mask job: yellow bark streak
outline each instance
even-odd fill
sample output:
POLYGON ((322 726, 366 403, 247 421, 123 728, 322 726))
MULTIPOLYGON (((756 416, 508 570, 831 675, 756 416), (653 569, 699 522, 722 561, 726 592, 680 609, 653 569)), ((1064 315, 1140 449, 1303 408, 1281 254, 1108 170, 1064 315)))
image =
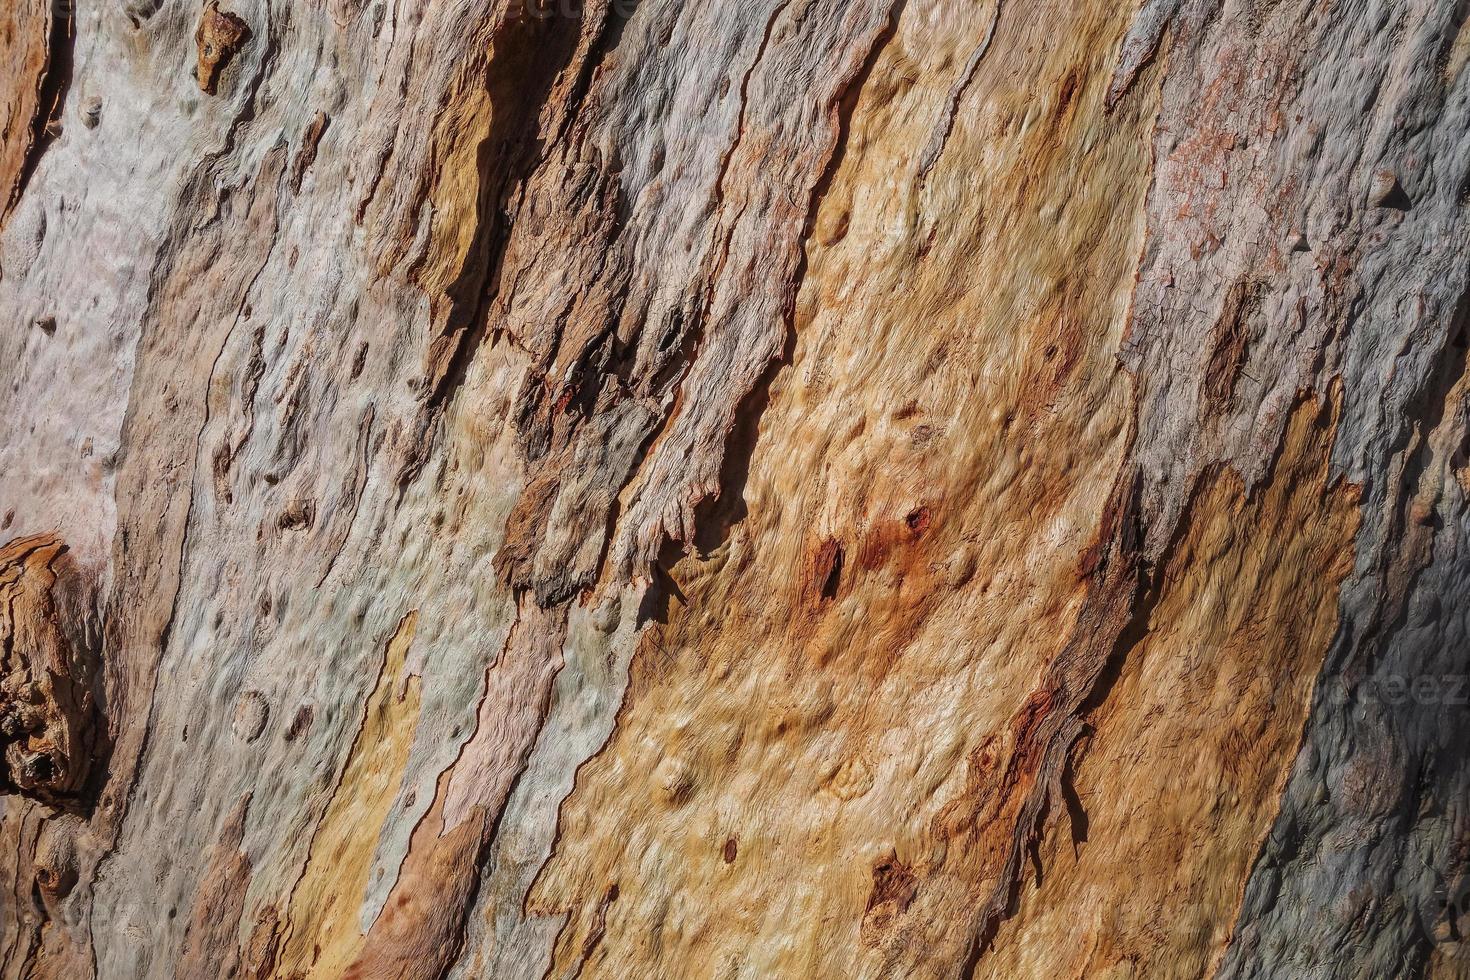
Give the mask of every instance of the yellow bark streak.
POLYGON ((1162 592, 1144 638, 1128 650, 1119 676, 1090 720, 1096 731, 1082 746, 1074 786, 1083 817, 1060 821, 1040 850, 1041 885, 1024 891, 1016 917, 1004 924, 978 975, 997 979, 1017 976, 1185 978, 1210 975, 1229 938, 1251 864, 1276 814, 1280 793, 1297 751, 1313 685, 1337 623, 1337 590, 1351 568, 1359 517, 1357 488, 1329 478, 1328 463, 1336 422, 1329 407, 1311 398, 1296 408, 1270 481, 1248 496, 1233 470, 1216 477, 1194 501, 1183 538, 1163 570, 1162 592))
POLYGON ((283 978, 307 977, 324 979, 340 977, 363 941, 359 915, 381 829, 395 798, 414 738, 420 707, 420 678, 399 678, 416 629, 417 612, 405 615, 389 645, 380 677, 368 701, 365 717, 340 782, 315 835, 307 866, 291 897, 284 944, 275 976, 283 978))

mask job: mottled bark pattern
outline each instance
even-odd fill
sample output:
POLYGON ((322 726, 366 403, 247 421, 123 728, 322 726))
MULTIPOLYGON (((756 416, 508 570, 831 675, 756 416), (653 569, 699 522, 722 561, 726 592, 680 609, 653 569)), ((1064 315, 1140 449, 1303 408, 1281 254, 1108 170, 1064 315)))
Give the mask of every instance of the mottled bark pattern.
POLYGON ((474 4, 269 0, 16 1, 0 22, 0 619, 0 978, 496 979, 558 977, 1470 977, 1470 6, 1459 0, 748 0, 484 0, 474 4))

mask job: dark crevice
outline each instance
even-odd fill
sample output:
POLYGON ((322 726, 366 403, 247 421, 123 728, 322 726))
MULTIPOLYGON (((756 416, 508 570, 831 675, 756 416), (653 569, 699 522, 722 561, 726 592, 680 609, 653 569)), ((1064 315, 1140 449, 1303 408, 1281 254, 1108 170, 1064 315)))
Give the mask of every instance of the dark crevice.
POLYGON ((72 79, 75 41, 75 20, 72 0, 61 0, 51 5, 51 18, 49 26, 47 64, 41 79, 35 112, 33 116, 30 143, 5 210, 9 211, 23 194, 42 156, 60 132, 60 120, 72 79))
MULTIPOLYGON (((555 390, 533 369, 530 383, 513 416, 528 459, 553 455, 543 466, 556 466, 574 446, 581 419, 634 395, 653 400, 675 392, 693 363, 704 336, 734 227, 741 222, 741 213, 716 225, 716 252, 700 273, 705 287, 679 307, 644 325, 636 344, 624 344, 610 331, 586 344, 593 357, 579 358, 570 378, 558 378, 555 390), (609 375, 622 391, 605 392, 609 375)), ((757 382, 735 399, 720 461, 719 490, 694 504, 692 541, 679 543, 707 554, 720 545, 731 526, 745 515, 743 491, 761 415, 769 400, 769 387, 780 368, 791 361, 795 340, 795 301, 808 266, 804 246, 799 251, 779 316, 785 328, 780 352, 765 365, 757 382)), ((827 111, 835 124, 830 153, 811 186, 801 236, 809 239, 814 215, 845 152, 851 116, 860 92, 886 42, 893 37, 904 0, 897 0, 881 28, 872 33, 864 60, 839 84, 827 111)), ((612 534, 606 536, 596 568, 585 569, 576 579, 566 575, 533 585, 540 603, 562 601, 582 589, 604 564, 611 547, 612 534)), ((645 437, 625 468, 609 474, 619 487, 626 486, 680 409, 654 411, 645 437)), ((531 534, 512 561, 524 569, 540 542, 531 534)), ((514 589, 532 586, 521 571, 506 572, 513 562, 507 559, 498 565, 514 589)), ((760 49, 770 45, 779 10, 767 22, 760 49)), ((618 505, 613 503, 605 516, 608 529, 616 529, 618 505)), ((617 223, 624 222, 627 204, 620 193, 616 200, 617 223)), ((666 548, 660 544, 659 563, 666 567, 678 560, 678 550, 665 559, 666 548)), ((653 596, 646 620, 660 618, 659 596, 653 596)), ((552 504, 555 494, 545 494, 539 504, 543 510, 552 504)), ((763 61, 759 52, 748 70, 751 77, 763 61)), ((522 514, 526 527, 533 523, 531 515, 522 514)))
POLYGON ((840 586, 845 556, 844 551, 840 543, 832 542, 831 547, 831 554, 820 586, 820 596, 823 601, 830 601, 837 596, 840 586))
POLYGON ((734 425, 727 436, 720 469, 718 493, 702 501, 695 509, 694 547, 700 556, 708 558, 727 542, 733 528, 749 515, 745 492, 760 433, 760 423, 771 400, 771 387, 779 371, 791 362, 795 347, 796 331, 788 329, 781 355, 769 363, 751 391, 736 409, 734 425))
POLYGON ((665 625, 670 621, 671 600, 677 600, 683 607, 688 605, 687 597, 669 570, 682 557, 682 550, 677 542, 666 540, 657 559, 650 568, 652 580, 642 596, 637 614, 637 623, 640 628, 650 623, 665 625))
MULTIPOLYGON (((580 17, 524 16, 507 21, 494 45, 495 55, 487 61, 483 86, 494 108, 493 125, 477 146, 478 193, 475 205, 474 236, 457 275, 444 292, 449 304, 441 334, 432 339, 428 353, 432 371, 425 381, 414 452, 399 470, 398 484, 405 487, 420 471, 429 454, 438 417, 464 381, 490 330, 490 306, 497 296, 516 203, 523 188, 543 160, 550 143, 540 132, 541 112, 576 53, 580 36, 580 17)), ((621 35, 621 25, 615 30, 604 29, 603 42, 587 59, 601 61, 608 41, 621 35)), ((566 108, 566 118, 576 117, 575 107, 566 108)), ((579 79, 578 98, 586 96, 579 79)))
POLYGON ((476 152, 480 177, 474 238, 459 273, 446 291, 450 306, 445 325, 455 347, 444 373, 432 381, 425 397, 430 408, 439 409, 460 384, 486 333, 487 312, 502 263, 511 221, 509 204, 513 191, 533 173, 543 146, 537 130, 540 110, 575 51, 577 35, 562 18, 528 19, 513 22, 508 31, 521 31, 524 36, 499 38, 495 50, 505 52, 487 64, 485 86, 495 107, 495 128, 483 137, 476 152))
POLYGON ((734 408, 734 424, 727 437, 720 470, 719 491, 696 506, 694 544, 699 554, 709 556, 727 541, 732 528, 748 514, 744 493, 759 434, 759 424, 770 402, 772 383, 781 369, 793 361, 796 341, 795 302, 808 270, 809 255, 805 244, 811 237, 818 212, 846 155, 852 118, 861 95, 882 51, 895 35, 908 0, 895 0, 881 31, 874 37, 865 60, 837 98, 837 129, 832 152, 812 188, 802 232, 803 244, 783 315, 787 327, 780 354, 769 363, 753 387, 734 408))
POLYGON ((1073 629, 1072 640, 1048 669, 1046 685, 1057 693, 1056 715, 1041 752, 1031 800, 1021 807, 1002 881, 987 900, 978 920, 975 936, 962 964, 960 977, 973 978, 985 953, 991 949, 1001 925, 1016 912, 1023 884, 1022 862, 1045 831, 1051 807, 1059 801, 1073 817, 1073 846, 1086 840, 1087 818, 1071 787, 1071 775, 1084 754, 1076 748, 1089 730, 1085 720, 1107 700, 1130 656, 1150 632, 1152 615, 1163 595, 1165 571, 1184 538, 1196 499, 1218 477, 1219 467, 1207 467, 1195 481, 1181 513, 1187 516, 1176 522, 1155 566, 1148 562, 1143 551, 1146 532, 1142 504, 1142 472, 1126 464, 1115 485, 1104 532, 1108 544, 1093 573, 1093 589, 1073 629), (1106 627, 1119 603, 1127 603, 1123 627, 1107 642, 1106 627), (1091 669, 1088 665, 1095 644, 1108 642, 1108 653, 1091 669), (1067 676, 1070 671, 1080 667, 1079 676, 1067 676))
POLYGON ((1080 846, 1089 840, 1090 820, 1075 786, 1075 779, 1077 763, 1093 730, 1091 725, 1084 724, 1082 732, 1064 768, 1058 786, 1068 813, 1074 856, 1080 852, 1080 846))
MULTIPOLYGON (((616 46, 637 4, 627 2, 611 4, 598 36, 583 61, 560 126, 552 140, 539 135, 540 114, 558 80, 573 62, 580 36, 579 17, 552 16, 519 18, 510 29, 522 33, 498 39, 496 49, 508 52, 488 64, 485 84, 496 110, 496 130, 486 135, 478 149, 478 169, 481 176, 475 237, 458 276, 446 291, 451 304, 446 329, 461 333, 447 370, 428 394, 430 406, 439 409, 462 382, 467 369, 489 331, 489 304, 497 297, 515 201, 552 146, 565 141, 598 69, 616 46)), ((619 196, 619 222, 626 220, 628 206, 619 196)))
MULTIPOLYGON (((591 87, 591 83, 611 52, 617 48, 627 25, 635 13, 641 0, 613 0, 597 37, 590 46, 586 57, 581 64, 577 79, 570 92, 567 101, 569 107, 579 106, 585 99, 591 87)), ((578 114, 569 110, 565 115, 555 137, 548 145, 564 142, 578 114)), ((585 16, 585 6, 579 15, 585 16)))

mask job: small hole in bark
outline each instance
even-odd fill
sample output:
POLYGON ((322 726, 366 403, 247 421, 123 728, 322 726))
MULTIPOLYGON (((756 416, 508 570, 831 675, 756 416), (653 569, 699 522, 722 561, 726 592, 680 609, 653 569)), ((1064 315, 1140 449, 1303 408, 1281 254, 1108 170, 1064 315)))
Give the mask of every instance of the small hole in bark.
POLYGON ((821 572, 820 596, 822 601, 829 601, 835 598, 839 591, 845 556, 844 550, 840 542, 831 539, 823 545, 820 555, 822 560, 818 567, 825 570, 821 572))
POLYGON ((314 712, 310 705, 302 705, 297 712, 285 734, 285 740, 294 741, 304 735, 310 728, 313 722, 314 712))
POLYGON ((921 536, 929 529, 931 522, 931 514, 928 507, 919 507, 908 514, 905 518, 905 524, 915 536, 921 536))
POLYGON ((906 912, 917 894, 918 886, 917 878, 908 866, 896 860, 889 859, 876 864, 872 869, 873 885, 869 898, 867 909, 870 913, 881 906, 889 905, 898 913, 906 912))
POLYGON ((56 774, 55 764, 49 756, 43 754, 32 757, 26 764, 27 774, 31 779, 42 782, 50 781, 56 774))

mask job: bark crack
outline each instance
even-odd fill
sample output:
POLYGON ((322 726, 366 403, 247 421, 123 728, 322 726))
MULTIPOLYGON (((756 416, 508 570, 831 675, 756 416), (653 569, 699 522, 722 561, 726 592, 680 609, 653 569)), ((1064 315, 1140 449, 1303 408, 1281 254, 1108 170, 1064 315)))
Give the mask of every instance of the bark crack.
POLYGON ((60 118, 72 77, 75 43, 75 20, 72 2, 54 2, 49 5, 50 13, 46 63, 37 91, 37 101, 31 121, 30 138, 8 200, 0 211, 0 224, 15 206, 25 191, 43 155, 59 133, 60 118))
POLYGON ((960 101, 976 77, 980 65, 993 43, 1005 0, 995 0, 995 7, 985 36, 973 51, 964 69, 949 91, 945 106, 920 158, 918 177, 921 186, 942 155, 954 126, 960 101))

